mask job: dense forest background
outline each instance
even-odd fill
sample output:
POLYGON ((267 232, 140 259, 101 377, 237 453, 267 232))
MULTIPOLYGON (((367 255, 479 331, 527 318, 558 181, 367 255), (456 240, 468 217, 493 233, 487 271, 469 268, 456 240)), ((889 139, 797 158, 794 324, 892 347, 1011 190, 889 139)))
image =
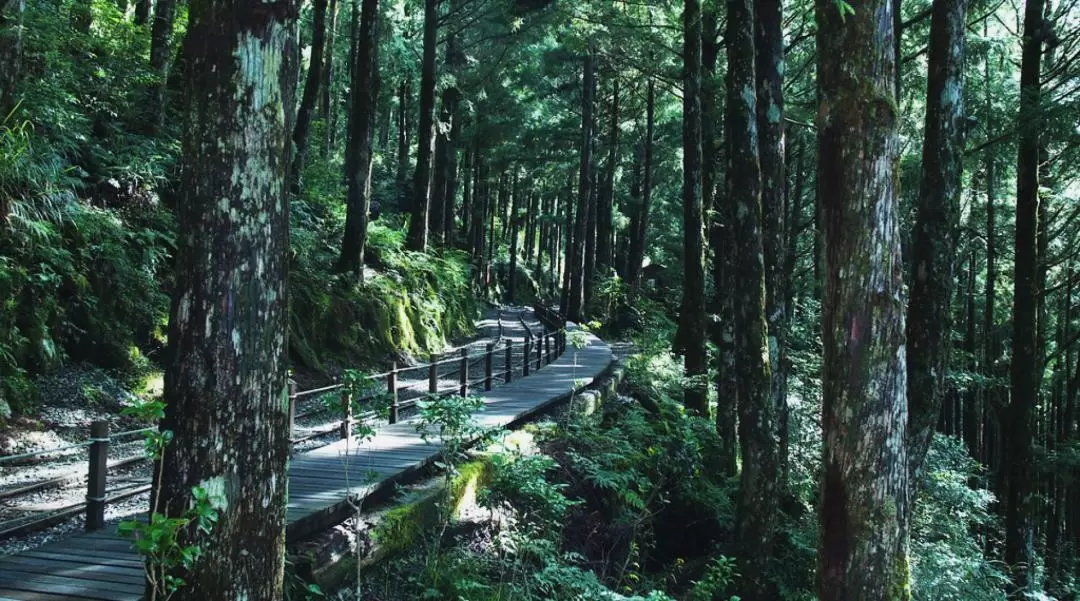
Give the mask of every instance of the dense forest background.
MULTIPOLYGON (((634 341, 627 365, 633 407, 608 431, 577 433, 598 458, 587 473, 617 493, 603 501, 605 521, 623 526, 611 565, 589 581, 612 595, 664 590, 683 599, 1076 599, 1080 564, 1080 8, 1075 0, 660 1, 430 0, 319 0, 257 4, 216 0, 0 0, 0 422, 8 432, 38 428, 51 382, 96 372, 113 386, 154 396, 165 371, 167 421, 178 422, 203 375, 179 365, 191 351, 225 348, 230 333, 209 332, 217 305, 197 306, 213 258, 253 256, 234 273, 264 283, 261 338, 250 354, 287 355, 293 378, 316 383, 339 377, 343 369, 425 357, 471 331, 482 301, 549 304, 608 338, 634 341), (233 94, 218 69, 232 57, 251 68, 259 94, 233 94), (259 39, 255 61, 236 40, 259 39), (206 318, 206 338, 185 325, 206 318)), ((563 580, 539 598, 602 598, 563 580)), ((274 365, 246 384, 276 383, 285 366, 274 365)), ((79 402, 94 403, 101 387, 84 385, 79 402)))

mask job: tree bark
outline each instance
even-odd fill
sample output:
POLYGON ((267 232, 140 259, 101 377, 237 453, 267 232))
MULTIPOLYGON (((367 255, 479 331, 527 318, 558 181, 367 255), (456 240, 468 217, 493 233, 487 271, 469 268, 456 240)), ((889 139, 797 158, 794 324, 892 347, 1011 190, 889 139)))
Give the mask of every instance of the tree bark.
MULTIPOLYGON (((799 137, 794 177, 794 186, 789 195, 790 203, 789 217, 786 222, 787 234, 784 267, 785 279, 788 283, 784 290, 785 316, 790 324, 795 319, 795 293, 797 289, 797 279, 795 275, 799 237, 803 228, 799 225, 803 218, 804 176, 804 167, 807 149, 803 138, 799 137)), ((780 486, 787 487, 790 481, 790 408, 787 404, 789 381, 786 376, 784 382, 783 397, 785 401, 781 406, 777 415, 779 439, 780 486)), ((781 369, 790 374, 791 364, 787 346, 781 346, 781 369)))
POLYGON ((153 124, 155 130, 160 129, 165 122, 165 115, 167 100, 166 94, 168 75, 168 70, 175 16, 176 0, 156 0, 154 11, 154 18, 151 31, 150 66, 156 78, 151 86, 151 110, 148 121, 153 124))
POLYGON ((334 54, 337 35, 339 5, 337 0, 329 0, 328 14, 329 20, 325 44, 324 61, 320 91, 319 111, 323 124, 323 143, 321 151, 324 158, 332 152, 334 123, 333 88, 335 72, 334 67, 334 54))
POLYGON ((408 79, 402 79, 398 94, 398 114, 397 118, 398 138, 396 175, 395 179, 399 196, 399 212, 411 212, 411 203, 407 188, 407 173, 409 165, 408 141, 408 111, 410 91, 408 79))
POLYGON ((135 25, 144 25, 149 22, 151 8, 151 4, 150 0, 136 0, 134 4, 134 16, 133 21, 135 25))
POLYGON ((647 85, 646 114, 646 129, 644 143, 644 155, 641 182, 641 199, 640 206, 636 212, 635 226, 631 234, 627 280, 630 284, 632 292, 636 295, 640 293, 641 285, 641 276, 646 246, 651 203, 653 160, 653 143, 655 124, 655 81, 650 78, 647 85))
POLYGON ((363 0, 361 10, 356 61, 353 68, 354 80, 351 96, 352 100, 349 139, 351 161, 346 166, 346 176, 348 184, 348 197, 345 230, 337 269, 342 272, 351 272, 362 280, 365 261, 365 249, 371 203, 371 189, 373 154, 373 143, 378 95, 381 84, 378 61, 379 42, 378 23, 379 13, 378 0, 363 0))
POLYGON ((791 285, 784 270, 785 195, 786 183, 783 77, 784 69, 784 48, 781 0, 759 0, 755 5, 757 10, 755 31, 756 37, 757 117, 761 175, 761 194, 762 246, 764 259, 765 285, 765 313, 768 335, 767 340, 771 381, 770 396, 775 415, 786 414, 786 370, 782 363, 783 349, 786 345, 787 319, 784 302, 785 288, 791 285))
POLYGON ((423 55, 420 96, 419 142, 417 148, 417 160, 413 180, 411 216, 406 246, 409 250, 422 251, 427 249, 429 226, 429 213, 431 197, 431 167, 435 141, 434 114, 436 78, 436 61, 439 0, 425 0, 424 21, 423 55))
POLYGON ((612 78, 612 100, 610 121, 608 157, 604 184, 600 192, 597 219, 597 248, 596 257, 597 271, 603 278, 610 275, 613 258, 613 204, 618 151, 619 115, 619 81, 617 75, 612 78))
MULTIPOLYGON (((328 4, 327 0, 314 0, 313 33, 311 54, 302 98, 296 117, 292 138, 294 146, 294 152, 290 176, 290 192, 297 195, 300 191, 300 181, 305 161, 311 120, 319 98, 319 93, 326 36, 326 19, 328 4)), ((163 1, 172 0, 157 0, 159 4, 163 1)))
POLYGON ((895 186, 899 147, 897 106, 894 96, 896 63, 892 0, 868 0, 857 5, 853 14, 842 14, 833 0, 816 1, 819 158, 817 183, 825 241, 825 294, 823 308, 823 471, 819 587, 821 601, 893 601, 910 599, 907 514, 908 489, 906 372, 904 361, 905 330, 899 206, 895 186))
POLYGON ((584 317, 585 255, 585 240, 588 228, 589 204, 591 200, 592 127, 593 121, 593 94, 595 77, 594 68, 594 58, 591 50, 584 56, 583 67, 581 140, 578 199, 578 206, 574 225, 573 246, 571 254, 569 292, 566 316, 570 320, 579 321, 584 317))
POLYGON ((1028 567, 1034 564, 1033 515, 1035 508, 1034 491, 1033 414, 1038 398, 1038 378, 1036 371, 1041 363, 1037 355, 1038 305, 1039 290, 1038 281, 1039 259, 1037 244, 1039 213, 1038 168, 1041 132, 1040 87, 1044 0, 1028 0, 1025 10, 1021 67, 1020 122, 1025 124, 1020 133, 1018 146, 1014 276, 1013 332, 1013 354, 1011 364, 1011 398, 1009 408, 1009 426, 1006 431, 1007 480, 1005 562, 1011 566, 1015 591, 1010 598, 1022 599, 1029 588, 1028 567))
MULTIPOLYGON (((21 78, 22 62, 22 46, 23 24, 25 9, 25 0, 13 0, 10 6, 14 7, 10 13, 5 9, 0 11, 0 115, 6 118, 17 103, 16 95, 17 86, 21 78)), ((0 199, 0 221, 6 220, 8 214, 7 199, 0 199)))
POLYGON ((510 231, 509 254, 509 272, 507 276, 507 299, 512 305, 515 301, 517 286, 517 274, 519 247, 519 234, 521 218, 522 190, 518 178, 518 170, 515 166, 512 184, 510 188, 512 197, 510 201, 511 206, 508 227, 510 231))
POLYGON ((687 383, 684 392, 684 404, 688 412, 703 416, 709 416, 707 394, 707 357, 705 339, 701 334, 706 331, 705 309, 703 209, 701 191, 702 160, 701 131, 701 0, 685 0, 683 16, 684 37, 683 68, 683 184, 682 188, 684 283, 679 325, 682 334, 677 344, 684 353, 687 383))
POLYGON ((182 153, 184 164, 178 207, 178 250, 175 267, 176 281, 168 337, 173 361, 166 367, 164 427, 176 435, 164 452, 159 509, 173 517, 191 507, 193 486, 205 489, 220 515, 209 533, 188 533, 202 550, 190 572, 174 573, 186 582, 172 598, 179 601, 247 598, 274 601, 283 597, 287 481, 286 466, 290 450, 286 377, 288 204, 285 200, 288 159, 288 124, 295 84, 290 63, 296 18, 288 6, 271 9, 253 0, 192 0, 187 42, 186 97, 201 99, 188 104, 182 153))
POLYGON ((742 468, 738 505, 737 537, 741 544, 740 563, 747 599, 757 601, 776 598, 767 576, 767 566, 771 553, 777 513, 777 449, 774 426, 774 403, 771 395, 770 354, 766 316, 766 276, 763 253, 762 173, 759 161, 757 90, 754 4, 749 0, 728 0, 727 32, 728 81, 727 96, 728 179, 727 194, 728 211, 734 215, 733 246, 736 266, 733 272, 735 317, 734 324, 739 428, 742 468))
POLYGON ((908 457, 912 483, 917 483, 922 464, 930 445, 934 425, 942 409, 948 360, 955 267, 956 241, 959 223, 964 137, 963 75, 967 0, 935 0, 932 11, 929 56, 927 102, 922 160, 922 179, 917 203, 907 327, 907 371, 909 392, 908 457))

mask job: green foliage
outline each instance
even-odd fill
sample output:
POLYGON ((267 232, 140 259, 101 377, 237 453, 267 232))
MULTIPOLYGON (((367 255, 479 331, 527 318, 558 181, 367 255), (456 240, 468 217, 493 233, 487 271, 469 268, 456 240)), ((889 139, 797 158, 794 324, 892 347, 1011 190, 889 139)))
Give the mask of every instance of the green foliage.
POLYGON ((581 502, 569 499, 564 493, 568 484, 549 481, 547 474, 558 465, 553 459, 545 455, 524 455, 507 453, 493 455, 494 474, 479 497, 479 504, 483 507, 511 510, 517 515, 520 527, 530 538, 558 536, 567 511, 581 502))
POLYGON ((370 266, 361 282, 334 270, 343 228, 343 216, 329 211, 317 204, 293 201, 293 268, 290 273, 291 298, 290 317, 292 354, 309 368, 322 369, 325 361, 353 364, 384 360, 385 356, 400 354, 425 355, 444 348, 452 337, 471 332, 478 309, 469 279, 467 256, 451 250, 439 255, 404 251, 404 229, 375 222, 370 226, 366 257, 370 266))
MULTIPOLYGON (((686 597, 687 601, 714 601, 721 597, 725 590, 729 588, 739 576, 733 558, 721 555, 711 560, 701 578, 696 581, 686 597)), ((738 601, 738 597, 730 597, 731 601, 738 601)))
MULTIPOLYGON (((208 534, 219 519, 217 501, 206 488, 196 486, 191 488, 191 502, 189 508, 177 517, 170 517, 158 511, 161 476, 159 471, 155 502, 148 521, 130 520, 121 522, 118 527, 119 536, 131 539, 133 548, 143 559, 152 600, 159 599, 165 601, 186 584, 184 579, 176 574, 178 570, 191 571, 202 554, 203 549, 191 541, 200 534, 208 534)), ((171 430, 150 430, 144 434, 144 443, 148 457, 162 466, 161 459, 166 447, 174 438, 171 430)), ((160 420, 164 415, 164 402, 152 401, 128 408, 124 413, 141 420, 160 420)))
POLYGON ((988 511, 994 497, 987 490, 970 488, 970 482, 980 475, 978 463, 969 458, 962 442, 950 437, 938 435, 934 438, 924 466, 912 521, 912 564, 913 598, 920 601, 998 601, 1006 598, 1010 581, 1001 564, 989 560, 983 555, 981 537, 997 535, 996 518, 988 511))

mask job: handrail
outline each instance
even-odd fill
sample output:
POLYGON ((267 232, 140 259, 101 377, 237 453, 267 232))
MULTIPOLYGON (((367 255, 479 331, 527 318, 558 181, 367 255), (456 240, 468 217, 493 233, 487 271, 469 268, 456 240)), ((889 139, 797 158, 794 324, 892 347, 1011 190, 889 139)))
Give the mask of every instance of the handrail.
MULTIPOLYGON (((505 336, 502 309, 497 313, 498 329, 495 339, 474 341, 441 352, 442 359, 422 364, 394 368, 387 372, 369 375, 367 379, 372 382, 386 378, 388 391, 392 394, 391 423, 395 420, 397 409, 414 407, 419 400, 432 397, 440 398, 454 394, 464 394, 475 386, 483 385, 486 390, 494 377, 508 383, 516 370, 527 374, 534 355, 526 350, 532 346, 521 345, 520 364, 513 366, 507 353, 506 369, 494 372, 492 365, 497 351, 511 351, 513 339, 505 336), (463 365, 453 372, 438 375, 434 383, 425 378, 403 387, 396 386, 397 376, 449 364, 463 365), (398 393, 421 390, 427 385, 430 390, 398 403, 398 393), (483 377, 470 380, 470 366, 483 361, 483 377), (458 381, 449 386, 439 386, 438 381, 455 376, 458 381), (483 344, 481 351, 476 354, 459 351, 483 344)), ((145 457, 132 457, 109 464, 107 459, 109 443, 158 429, 149 427, 109 434, 108 422, 98 420, 91 425, 91 439, 66 446, 23 453, 0 458, 0 464, 38 456, 49 455, 89 447, 90 467, 86 477, 89 493, 85 502, 60 511, 66 518, 85 505, 88 531, 102 526, 105 504, 130 496, 126 491, 118 496, 107 496, 105 486, 107 471, 145 460, 145 457)), ((371 409, 359 411, 354 417, 349 406, 371 400, 375 395, 368 395, 347 404, 346 419, 338 420, 332 428, 308 433, 296 439, 292 438, 295 419, 334 410, 331 406, 318 407, 296 415, 295 404, 297 400, 331 392, 341 392, 344 401, 346 387, 342 382, 303 391, 290 392, 290 440, 292 444, 328 435, 336 431, 349 432, 341 426, 376 417, 371 409)), ((566 329, 563 317, 542 304, 533 308, 545 332, 538 335, 525 319, 526 310, 520 311, 517 316, 528 339, 534 344, 537 369, 545 350, 549 364, 553 357, 543 341, 554 335, 556 357, 566 348, 564 343, 560 349, 560 336, 566 329), (555 325, 563 326, 554 330, 547 329, 555 325)), ((23 488, 37 488, 65 480, 77 480, 80 476, 71 476, 33 483, 25 483, 5 492, 10 496, 21 494, 23 488)), ((60 516, 45 516, 15 528, 28 531, 49 524, 60 516)))

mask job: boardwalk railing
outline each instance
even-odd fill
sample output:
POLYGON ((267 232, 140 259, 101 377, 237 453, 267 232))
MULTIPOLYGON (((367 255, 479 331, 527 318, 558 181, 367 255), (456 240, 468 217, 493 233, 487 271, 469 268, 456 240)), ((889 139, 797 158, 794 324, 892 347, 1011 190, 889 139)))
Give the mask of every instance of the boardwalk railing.
MULTIPOLYGON (((538 304, 534 309, 543 329, 535 335, 521 312, 518 317, 525 334, 524 344, 516 346, 511 338, 504 337, 501 312, 497 339, 485 344, 480 354, 470 354, 471 343, 431 355, 428 363, 399 367, 395 362, 389 371, 370 375, 365 379, 374 385, 371 393, 357 399, 351 398, 351 388, 341 383, 299 392, 295 381, 289 380, 289 433, 292 444, 326 436, 337 430, 343 439, 350 437, 354 424, 377 417, 374 410, 361 411, 357 416, 354 409, 368 404, 384 393, 375 393, 374 389, 384 387, 390 399, 387 417, 390 424, 397 423, 403 412, 413 409, 422 398, 438 398, 456 394, 466 396, 478 386, 489 392, 497 378, 509 384, 518 372, 524 377, 559 357, 566 349, 565 320, 554 310, 538 304), (296 420, 331 411, 328 404, 297 412, 299 400, 333 393, 339 394, 341 420, 330 427, 294 439, 296 420), (399 383, 410 375, 426 373, 428 378, 406 386, 399 383), (494 366, 499 355, 503 356, 503 369, 496 372, 494 366), (483 375, 470 380, 471 369, 475 369, 483 375), (453 368, 445 373, 440 373, 440 366, 453 368), (453 384, 445 385, 444 379, 453 379, 453 384), (409 399, 401 399, 403 393, 410 395, 409 399)), ((88 468, 85 476, 65 476, 23 485, 0 491, 0 501, 86 479, 87 493, 85 502, 67 506, 31 520, 17 518, 0 523, 0 540, 46 528, 85 511, 85 529, 91 531, 103 527, 106 505, 147 492, 150 484, 138 483, 108 492, 108 472, 131 466, 146 460, 143 455, 108 462, 110 445, 157 429, 152 427, 110 434, 108 421, 100 420, 91 423, 89 439, 80 443, 0 458, 0 466, 27 460, 38 460, 53 455, 88 449, 88 468)))

